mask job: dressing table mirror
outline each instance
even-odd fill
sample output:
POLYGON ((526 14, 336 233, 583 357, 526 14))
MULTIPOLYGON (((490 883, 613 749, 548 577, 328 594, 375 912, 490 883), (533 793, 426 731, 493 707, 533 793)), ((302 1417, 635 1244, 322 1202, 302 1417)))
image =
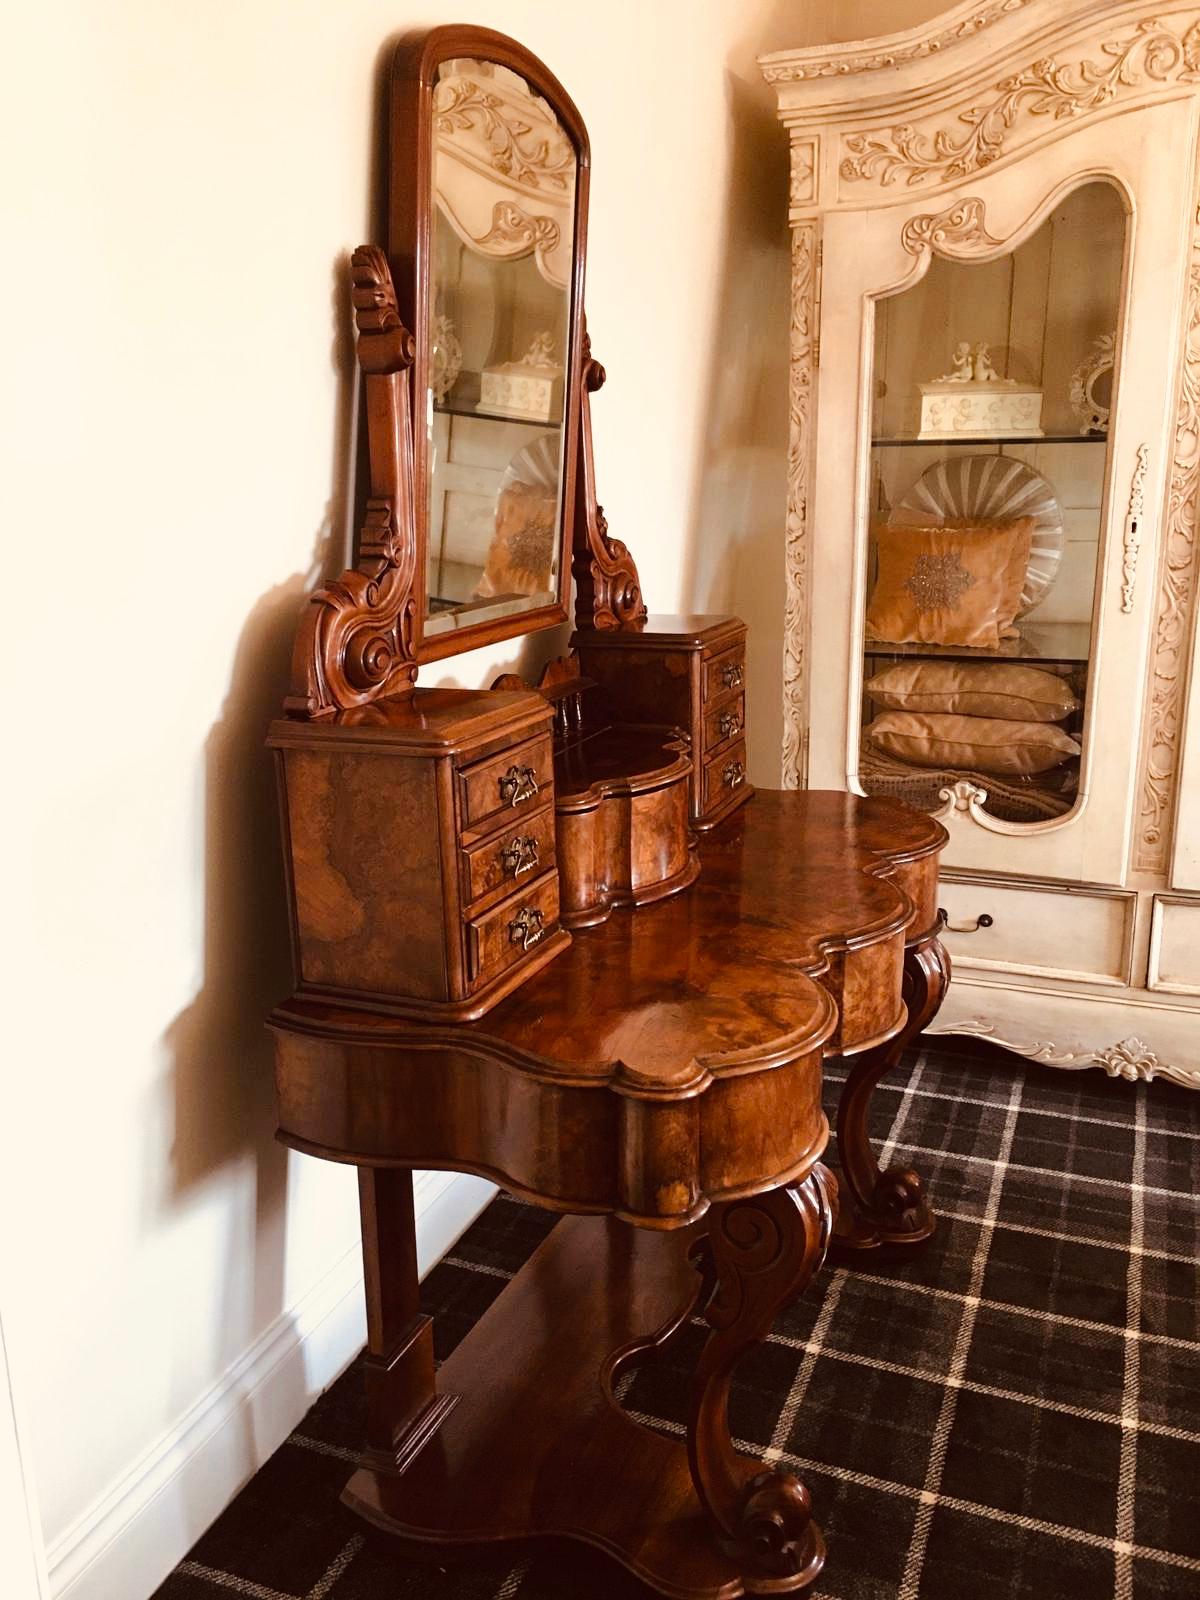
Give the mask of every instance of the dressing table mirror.
POLYGON ((586 131, 570 98, 539 61, 509 40, 474 29, 440 29, 400 45, 392 72, 388 252, 396 271, 400 315, 415 332, 414 522, 420 547, 415 647, 418 660, 429 660, 564 621, 567 615, 568 535, 578 457, 579 380, 589 161, 586 131))
POLYGON ((711 1600, 804 1590, 820 1573, 825 1548, 801 1480, 735 1449, 726 1416, 731 1370, 818 1270, 833 1236, 838 1186, 820 1161, 829 1135, 820 1095, 823 1058, 850 1060, 839 1123, 844 1189, 858 1247, 918 1243, 932 1228, 914 1173, 880 1171, 866 1135, 870 1092, 938 1002, 935 905, 941 826, 884 798, 768 793, 746 805, 745 626, 733 616, 647 616, 632 555, 609 531, 596 497, 589 404, 605 378, 589 347, 582 306, 589 143, 579 115, 549 70, 515 42, 483 29, 454 26, 399 42, 391 69, 387 244, 360 246, 351 260, 371 480, 356 564, 310 597, 297 632, 289 697, 268 735, 277 765, 296 984, 271 1015, 281 1141, 358 1170, 367 1317, 367 1445, 344 1499, 412 1556, 562 1535, 602 1549, 661 1594, 711 1600), (412 1171, 427 1168, 474 1173, 567 1216, 436 1376, 430 1320, 420 1312, 412 1171), (661 1351, 700 1316, 708 1326, 681 1439, 652 1434, 621 1408, 613 1386, 626 1365, 661 1351), (489 690, 417 686, 418 665, 563 622, 574 587, 570 652, 548 664, 535 688, 506 673, 489 690))

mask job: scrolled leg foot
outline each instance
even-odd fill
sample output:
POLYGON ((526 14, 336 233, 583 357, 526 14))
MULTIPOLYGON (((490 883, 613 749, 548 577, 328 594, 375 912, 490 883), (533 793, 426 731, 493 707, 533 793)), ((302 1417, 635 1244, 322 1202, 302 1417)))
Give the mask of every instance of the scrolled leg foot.
POLYGON ((793 1592, 811 1585, 824 1565, 825 1549, 805 1485, 791 1472, 759 1467, 734 1450, 728 1427, 728 1398, 734 1369, 745 1352, 766 1337, 780 1308, 804 1289, 823 1261, 832 1233, 837 1197, 836 1180, 819 1164, 805 1180, 762 1195, 716 1207, 700 1265, 716 1285, 704 1313, 712 1331, 694 1374, 688 1430, 688 1449, 693 1481, 702 1504, 714 1520, 719 1546, 738 1565, 747 1594, 793 1592))
POLYGON ((878 1084, 897 1064, 905 1048, 930 1024, 939 1009, 950 978, 949 958, 934 931, 906 948, 902 992, 908 1017, 900 1033, 885 1044, 854 1059, 839 1099, 837 1119, 837 1149, 847 1195, 834 1243, 837 1256, 842 1259, 882 1248, 908 1250, 924 1242, 934 1233, 935 1219, 925 1195, 923 1179, 913 1168, 900 1164, 881 1170, 868 1134, 871 1099, 878 1084))

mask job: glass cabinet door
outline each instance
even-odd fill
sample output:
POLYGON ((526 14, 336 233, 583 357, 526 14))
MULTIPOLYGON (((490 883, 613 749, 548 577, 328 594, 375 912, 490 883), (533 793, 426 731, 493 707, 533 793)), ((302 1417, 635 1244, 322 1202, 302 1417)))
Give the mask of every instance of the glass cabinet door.
POLYGON ((985 262, 934 258, 919 283, 874 302, 870 502, 859 779, 866 793, 898 795, 931 812, 960 779, 986 791, 986 812, 1010 823, 1036 823, 1065 815, 1075 804, 1092 681, 1093 617, 1104 545, 1109 416, 1115 401, 1113 361, 1120 315, 1128 217, 1115 186, 1090 180, 1066 195, 1033 233, 1011 252, 985 262))

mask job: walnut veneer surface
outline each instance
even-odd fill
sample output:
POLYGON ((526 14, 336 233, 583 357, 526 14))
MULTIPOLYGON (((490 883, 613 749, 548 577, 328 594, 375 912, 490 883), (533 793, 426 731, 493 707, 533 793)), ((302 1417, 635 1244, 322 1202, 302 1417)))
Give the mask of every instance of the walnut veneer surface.
POLYGON ((936 884, 943 829, 899 802, 820 792, 761 793, 702 841, 700 879, 684 892, 576 933, 559 956, 475 1022, 410 1019, 297 994, 272 1014, 283 1142, 359 1168, 368 1326, 368 1442, 346 1503, 415 1553, 556 1535, 600 1546, 661 1594, 695 1600, 800 1591, 815 1582, 826 1556, 805 1487, 793 1473, 756 1462, 734 1449, 726 1411, 730 1377, 740 1357, 765 1337, 779 1308, 809 1283, 833 1240, 838 1187, 820 1161, 830 1131, 821 1108, 821 1058, 837 1051, 853 1058, 838 1129, 851 1212, 841 1238, 848 1249, 921 1241, 933 1227, 915 1173, 879 1171, 866 1132, 870 1095, 906 1038, 936 1009, 946 974, 937 946, 936 884), (554 1209, 580 1213, 551 1236, 440 1375, 434 1373, 430 1322, 419 1311, 410 1168, 432 1166, 486 1174, 554 1209), (693 1376, 686 1440, 663 1440, 620 1411, 611 1387, 623 1365, 668 1344, 700 1313, 711 1329, 693 1376))
POLYGON ((902 996, 906 932, 932 930, 941 827, 898 802, 827 792, 759 792, 754 802, 703 841, 701 875, 688 891, 573 936, 570 947, 475 1023, 429 1025, 297 996, 272 1013, 279 1036, 281 1131, 287 1142, 343 1160, 461 1166, 483 1172, 565 1210, 616 1210, 653 1226, 685 1225, 717 1195, 784 1182, 790 1169, 811 1161, 825 1138, 818 1109, 821 1050, 851 1053, 881 1045, 901 1030, 906 1017, 902 996))

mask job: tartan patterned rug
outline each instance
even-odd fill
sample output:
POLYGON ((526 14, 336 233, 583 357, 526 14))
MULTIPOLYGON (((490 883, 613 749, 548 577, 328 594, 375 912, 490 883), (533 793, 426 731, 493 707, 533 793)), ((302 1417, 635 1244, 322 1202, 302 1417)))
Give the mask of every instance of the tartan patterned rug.
MULTIPOLYGON (((805 1296, 778 1317, 771 1340, 740 1364, 730 1411, 739 1445, 796 1468, 809 1486, 830 1553, 812 1600, 1195 1600, 1200 1593, 1200 1095, 1165 1084, 1135 1085, 1016 1064, 1013 1057, 922 1052, 875 1095, 875 1133, 885 1157, 909 1160, 925 1174, 940 1228, 921 1259, 849 1271, 824 1269, 805 1296)), ((159 1590, 154 1600, 440 1600, 645 1600, 647 1591, 615 1564, 574 1544, 536 1553, 474 1555, 447 1570, 404 1561, 338 1504, 362 1431, 359 1363, 332 1387, 159 1590)), ((553 1225, 553 1215, 500 1196, 424 1282, 424 1300, 444 1359, 553 1225)), ((705 1332, 697 1325, 663 1359, 622 1378, 622 1403, 649 1424, 682 1433, 688 1377, 705 1332)))

